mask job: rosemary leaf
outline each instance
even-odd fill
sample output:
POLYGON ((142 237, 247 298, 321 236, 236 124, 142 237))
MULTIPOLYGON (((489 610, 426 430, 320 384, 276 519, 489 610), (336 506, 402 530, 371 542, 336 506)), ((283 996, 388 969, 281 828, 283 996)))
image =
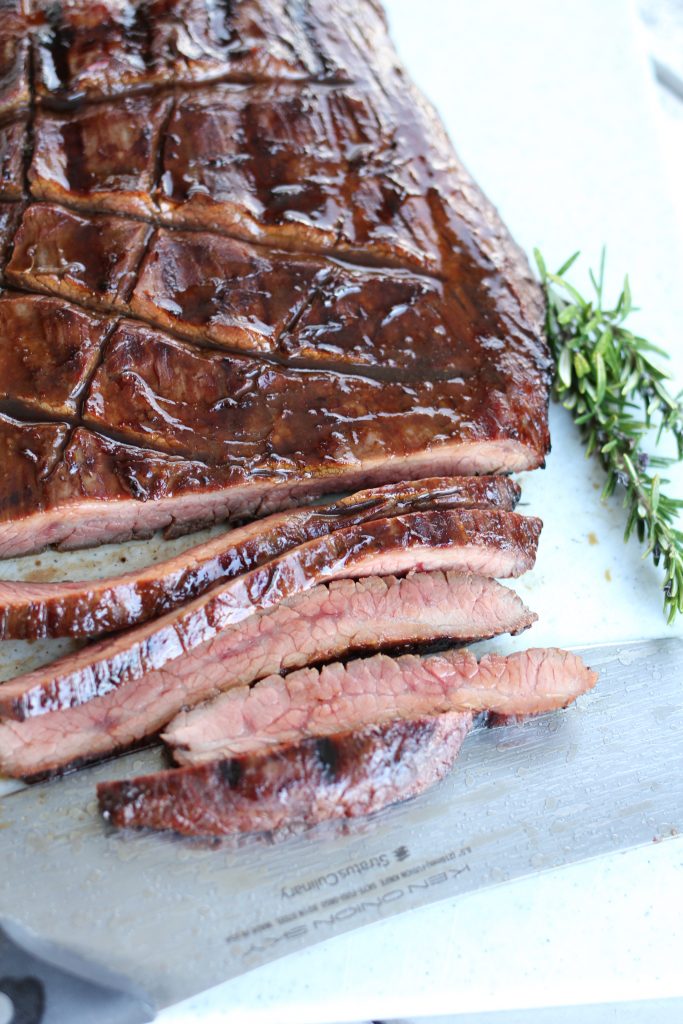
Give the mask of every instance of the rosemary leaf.
POLYGON ((649 470, 683 459, 683 392, 673 395, 666 386, 671 377, 661 363, 668 353, 623 325, 634 308, 629 280, 626 276, 615 306, 611 309, 604 304, 605 251, 602 252, 599 273, 589 272, 594 295, 587 299, 564 276, 580 256, 575 252, 555 274, 550 273, 537 249, 534 254, 547 302, 546 330, 555 365, 554 396, 572 414, 586 448, 586 454, 597 458, 607 474, 601 497, 606 501, 620 488, 626 515, 625 541, 635 532, 645 547, 644 555, 663 568, 664 611, 670 624, 683 610, 683 533, 676 525, 683 501, 669 496, 663 488, 667 481, 649 470), (650 429, 655 428, 657 443, 665 436, 676 442, 677 460, 647 454, 644 448, 650 429))

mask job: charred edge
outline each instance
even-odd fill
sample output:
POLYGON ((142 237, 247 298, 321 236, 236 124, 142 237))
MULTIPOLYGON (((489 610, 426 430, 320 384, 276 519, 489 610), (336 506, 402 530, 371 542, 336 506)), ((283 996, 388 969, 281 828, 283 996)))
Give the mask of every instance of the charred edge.
POLYGON ((242 765, 239 759, 231 758, 218 762, 215 768, 217 778, 220 784, 226 786, 231 789, 235 789, 239 784, 242 777, 242 765))
POLYGON ((314 740, 313 748, 315 757, 322 770, 324 776, 330 781, 334 781, 338 774, 340 766, 340 752, 337 744, 333 738, 323 738, 314 740))

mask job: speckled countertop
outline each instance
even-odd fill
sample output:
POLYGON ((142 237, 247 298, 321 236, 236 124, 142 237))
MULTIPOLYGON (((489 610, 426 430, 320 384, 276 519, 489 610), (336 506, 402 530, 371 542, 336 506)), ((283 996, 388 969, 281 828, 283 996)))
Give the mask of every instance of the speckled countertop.
MULTIPOLYGON (((644 50, 646 43, 629 0, 576 0, 571 4, 498 0, 386 0, 396 41, 413 76, 440 109, 463 159, 498 206, 517 239, 528 249, 539 244, 553 264, 579 247, 594 264, 605 241, 613 282, 629 270, 643 329, 674 351, 679 381, 683 384, 683 291, 677 242, 683 230, 683 192, 680 175, 683 129, 673 99, 669 111, 659 109, 644 50)), ((339 938, 250 973, 160 1015, 161 1024, 236 1021, 246 1024, 299 1024, 391 1018, 683 997, 680 963, 683 946, 683 839, 678 839, 438 904, 339 938)), ((520 590, 542 618, 521 643, 586 643, 664 635, 656 572, 642 562, 636 544, 623 547, 620 509, 598 505, 600 474, 584 461, 571 426, 560 411, 552 410, 554 448, 546 470, 522 480, 529 509, 546 521, 536 570, 518 582, 520 590)), ((683 1019, 680 1002, 630 1007, 585 1012, 579 1019, 636 1023, 683 1019)))

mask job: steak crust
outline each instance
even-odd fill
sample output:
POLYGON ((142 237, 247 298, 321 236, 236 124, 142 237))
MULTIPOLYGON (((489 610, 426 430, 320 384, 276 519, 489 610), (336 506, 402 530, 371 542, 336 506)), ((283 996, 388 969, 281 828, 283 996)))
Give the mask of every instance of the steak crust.
POLYGON ((327 819, 356 817, 377 811, 389 804, 415 796, 439 780, 451 769, 472 721, 471 713, 452 713, 435 717, 395 722, 321 739, 306 739, 266 754, 247 755, 189 768, 181 768, 125 781, 99 783, 96 791, 103 818, 118 827, 170 830, 189 836, 226 836, 238 833, 266 831, 297 825, 313 825, 327 819))
POLYGON ((390 43, 383 13, 374 0, 234 0, 153 0, 145 4, 61 3, 5 3, 0 28, 0 273, 17 308, 29 292, 53 297, 33 304, 33 315, 0 325, 3 432, 13 434, 0 476, 0 555, 17 555, 49 544, 75 546, 146 535, 169 523, 174 529, 299 504, 324 494, 419 477, 523 470, 542 465, 548 446, 547 411, 550 366, 540 290, 496 213, 458 161, 435 113, 409 82, 390 43), (16 440, 37 423, 68 430, 51 451, 52 470, 18 492, 12 481, 30 478, 30 452, 16 440), (68 310, 53 350, 46 344, 55 334, 54 300, 68 310))

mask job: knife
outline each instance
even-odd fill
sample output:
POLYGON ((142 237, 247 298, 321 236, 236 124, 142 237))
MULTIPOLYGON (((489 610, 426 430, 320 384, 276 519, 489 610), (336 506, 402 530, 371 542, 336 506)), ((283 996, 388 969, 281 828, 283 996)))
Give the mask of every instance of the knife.
POLYGON ((502 727, 474 728, 450 777, 420 797, 342 826, 331 821, 289 839, 250 836, 213 845, 162 834, 111 832, 96 814, 95 782, 155 770, 163 765, 159 750, 137 752, 60 779, 12 793, 0 803, 0 926, 0 993, 21 1008, 26 1024, 97 1021, 130 1024, 153 1019, 155 1011, 274 959, 333 936, 419 906, 595 856, 677 836, 683 827, 683 641, 676 638, 583 648, 577 652, 601 674, 597 687, 565 711, 502 727))

